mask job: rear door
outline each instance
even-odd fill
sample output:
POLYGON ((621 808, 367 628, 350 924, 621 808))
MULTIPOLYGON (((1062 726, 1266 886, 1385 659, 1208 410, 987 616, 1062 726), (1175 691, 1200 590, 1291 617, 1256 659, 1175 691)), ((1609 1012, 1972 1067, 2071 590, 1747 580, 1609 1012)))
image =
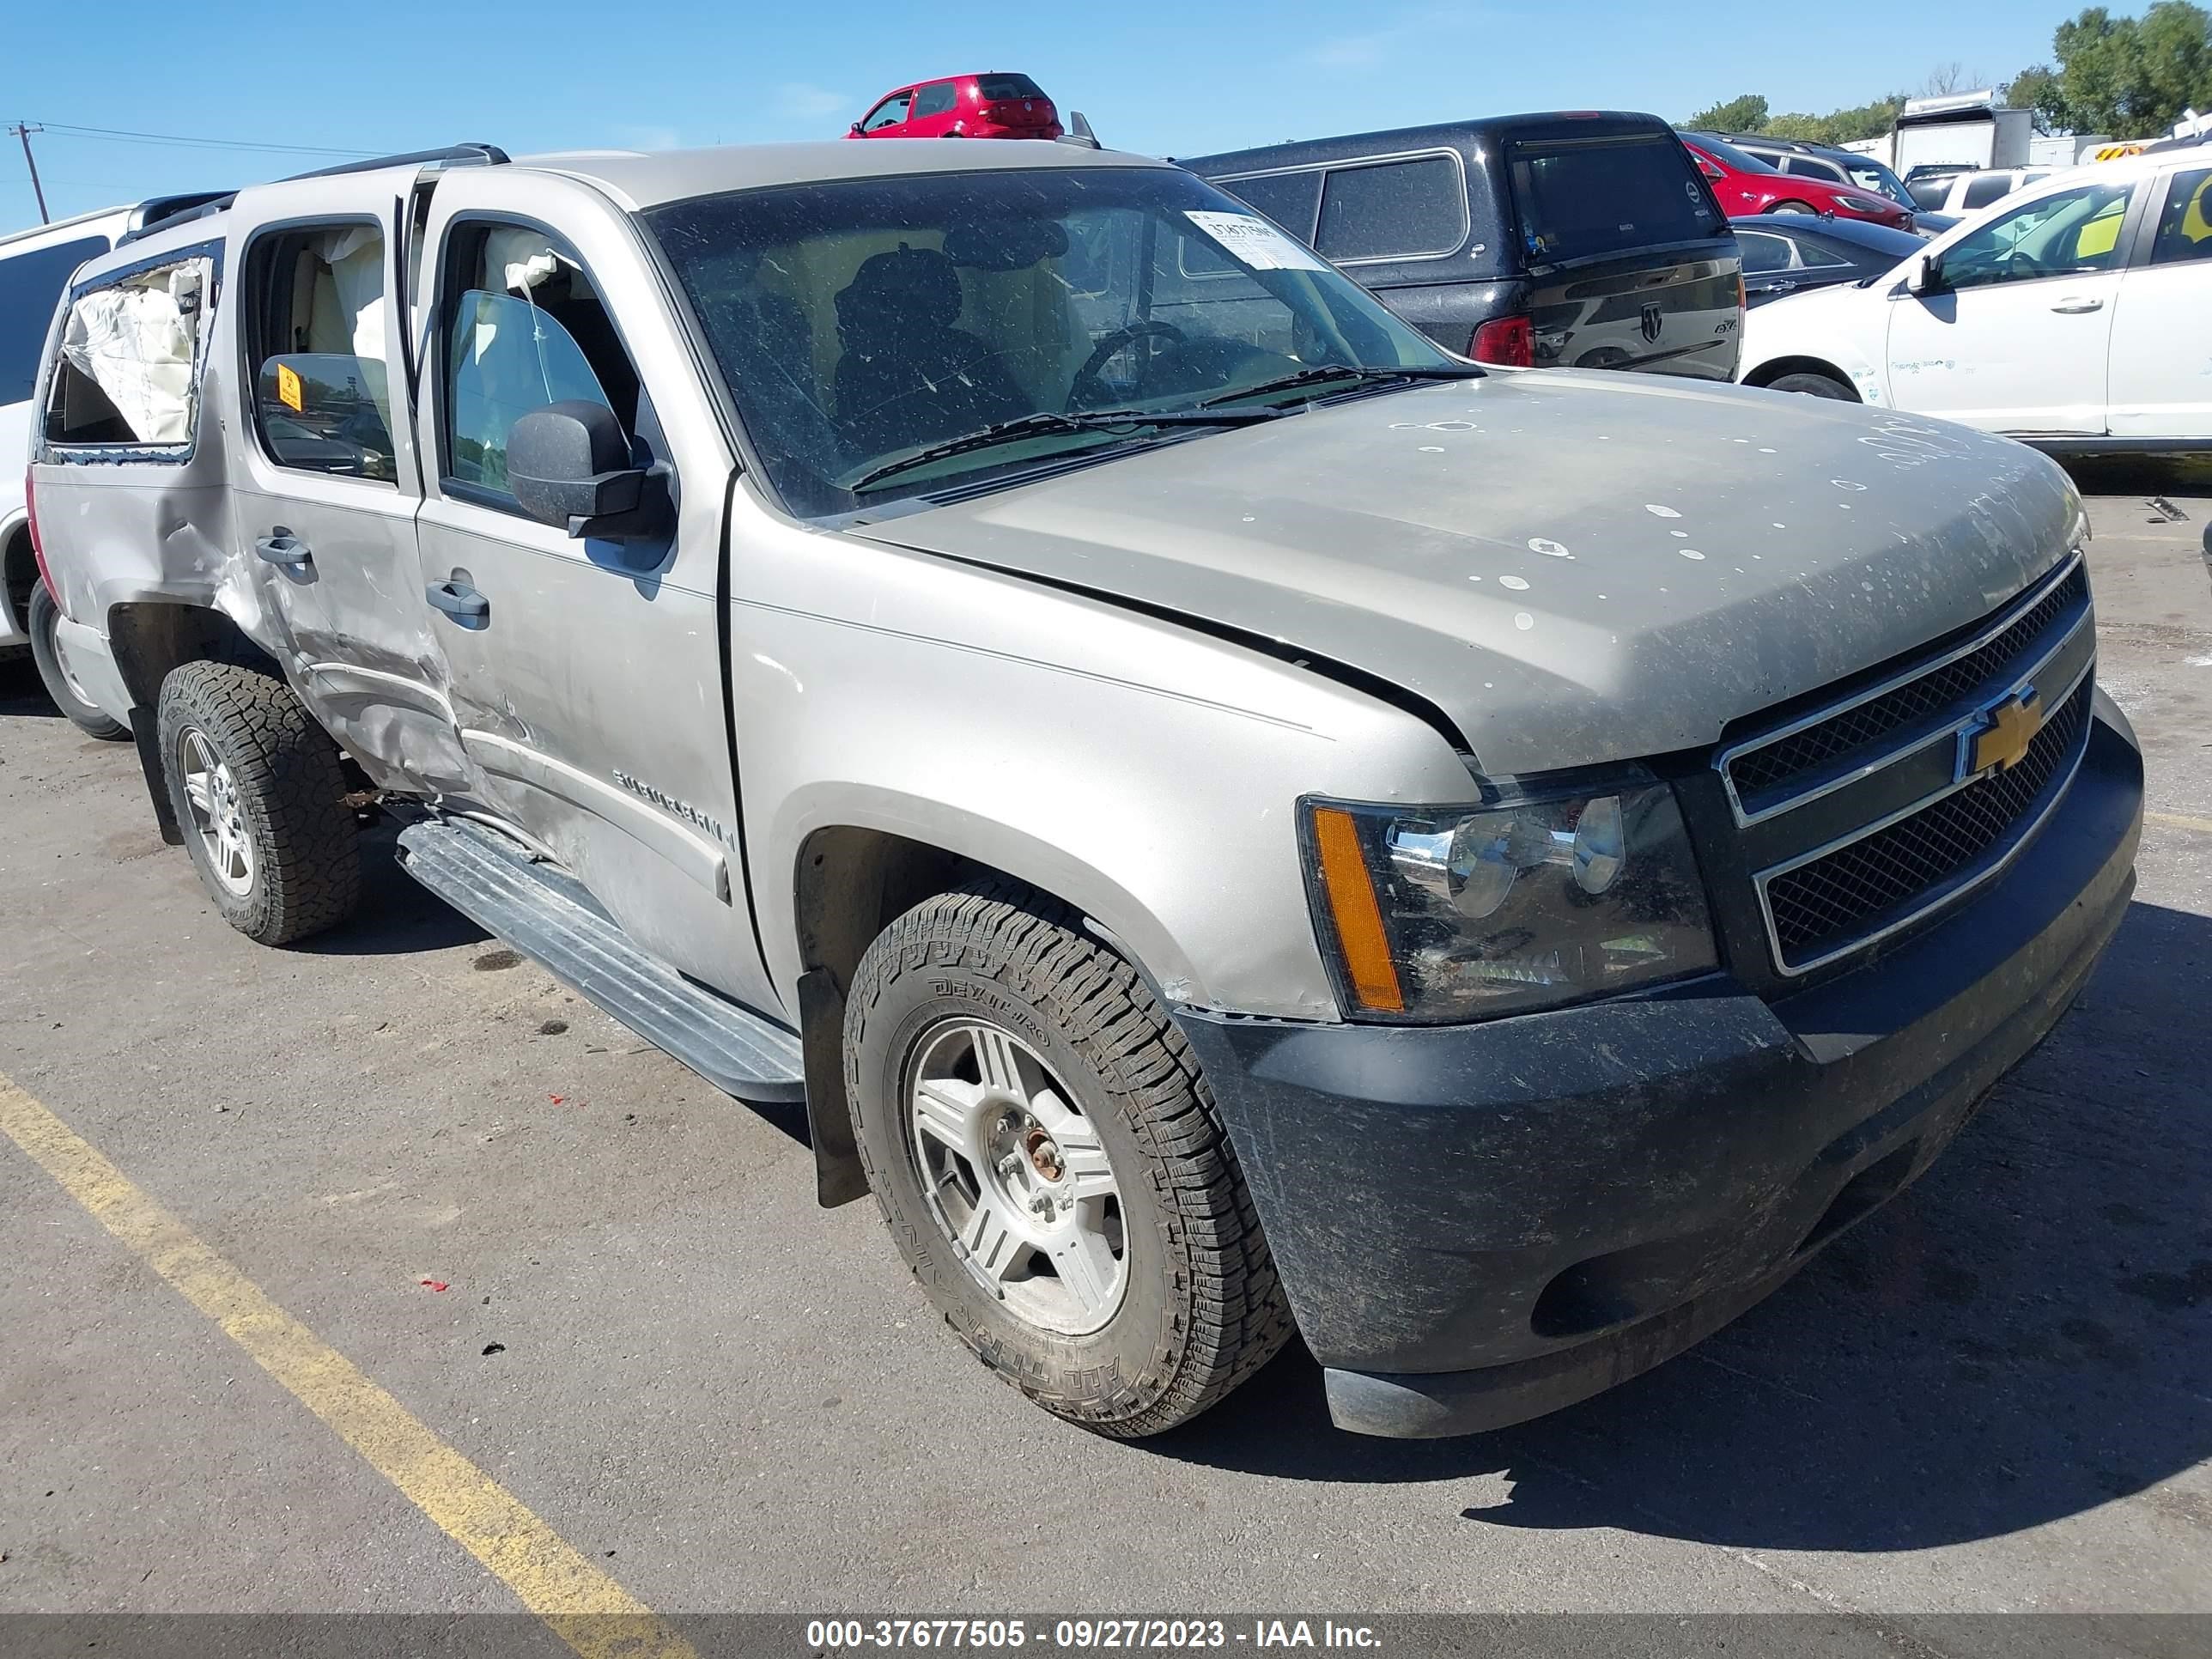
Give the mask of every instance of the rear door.
POLYGON ((950 80, 922 84, 915 89, 908 117, 900 131, 903 137, 951 137, 960 118, 957 83, 950 80))
POLYGON ((2142 256, 2121 276, 2114 307, 2110 355, 2110 433, 2116 437, 2212 439, 2212 164, 2168 173, 2142 256))
POLYGON ((238 390, 243 418, 230 430, 232 527, 240 568, 252 573, 288 638, 295 687, 319 720, 386 786, 434 795, 465 787, 441 649, 419 601, 415 520, 422 493, 407 411, 395 231, 398 204, 389 181, 337 177, 298 195, 307 211, 261 224, 241 250, 235 325, 241 349, 238 390))
POLYGON ((1536 366, 1656 371, 1727 382, 1735 374, 1741 336, 1741 254, 1718 206, 1682 144, 1664 129, 1565 120, 1552 127, 1522 128, 1506 140, 1504 157, 1520 244, 1528 272, 1536 366))

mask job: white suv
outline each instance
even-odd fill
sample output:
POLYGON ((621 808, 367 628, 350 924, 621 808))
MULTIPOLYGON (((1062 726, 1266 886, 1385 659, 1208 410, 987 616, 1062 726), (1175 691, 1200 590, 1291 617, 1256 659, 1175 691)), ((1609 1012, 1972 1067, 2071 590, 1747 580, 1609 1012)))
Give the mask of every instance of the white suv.
POLYGON ((2107 162, 2054 176, 2019 191, 1934 240, 1926 250, 1881 277, 1776 301, 1748 313, 1740 377, 1744 384, 1899 407, 2069 451, 2212 447, 2212 149, 2198 147, 2107 162))

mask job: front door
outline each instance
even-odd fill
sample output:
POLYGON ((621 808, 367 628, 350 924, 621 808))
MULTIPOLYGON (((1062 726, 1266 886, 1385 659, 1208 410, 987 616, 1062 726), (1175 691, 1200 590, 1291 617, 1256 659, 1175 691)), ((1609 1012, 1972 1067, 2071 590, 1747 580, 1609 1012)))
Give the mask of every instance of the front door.
POLYGON ((313 711, 383 786, 435 796, 465 787, 469 771, 459 753, 439 642, 420 611, 415 518, 422 497, 408 415, 395 278, 394 199, 389 185, 331 179, 314 193, 313 216, 274 222, 258 232, 243 253, 237 326, 243 344, 240 404, 248 416, 231 434, 233 527, 240 561, 283 624, 294 684, 313 711))
POLYGON ((422 371, 431 422, 415 592, 452 663, 455 716, 483 807, 574 873, 637 943, 671 964, 754 1006, 777 1011, 748 918, 716 598, 722 510, 732 468, 712 410, 630 231, 613 210, 567 181, 514 179, 489 169, 443 179, 427 231, 426 283, 436 272, 422 371), (507 486, 505 449, 514 422, 534 409, 576 398, 612 408, 642 465, 669 464, 678 506, 672 528, 650 541, 580 538, 524 514, 507 486))
POLYGON ((2111 351, 2111 431, 2115 437, 2212 440, 2212 165, 2169 173, 2147 253, 2123 278, 2115 313, 2111 351))
POLYGON ((1887 364, 1893 401, 1900 409, 1943 416, 1990 431, 2029 434, 2100 435, 2106 430, 2106 365, 2135 187, 2106 180, 2040 195, 1938 248, 1942 283, 1926 294, 1912 295, 1899 284, 1891 295, 1887 364))

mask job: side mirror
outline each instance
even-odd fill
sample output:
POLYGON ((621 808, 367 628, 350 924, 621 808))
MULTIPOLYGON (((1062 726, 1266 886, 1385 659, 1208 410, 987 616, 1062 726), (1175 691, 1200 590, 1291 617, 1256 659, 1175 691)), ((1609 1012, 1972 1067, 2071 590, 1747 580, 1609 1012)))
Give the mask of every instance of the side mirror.
POLYGON ((857 137, 862 136, 862 128, 860 121, 856 120, 850 124, 848 130, 848 136, 857 137))
POLYGON ((665 467, 643 468, 632 465, 630 441, 614 413, 602 404, 581 399, 556 402, 520 417, 508 434, 506 458, 507 483, 524 512, 578 538, 637 539, 655 535, 662 527, 668 500, 665 467))
POLYGON ((1905 288, 1910 294, 1918 296, 1942 292, 1945 289, 1939 257, 1930 252, 1915 256, 1905 278, 1905 288))

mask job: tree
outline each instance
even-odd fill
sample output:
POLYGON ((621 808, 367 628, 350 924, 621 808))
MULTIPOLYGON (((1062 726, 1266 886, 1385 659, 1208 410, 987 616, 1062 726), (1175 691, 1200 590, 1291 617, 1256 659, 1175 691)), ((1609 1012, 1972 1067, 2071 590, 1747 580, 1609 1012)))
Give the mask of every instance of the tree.
POLYGON ((2027 81, 2036 106, 2058 128, 2077 132, 2101 131, 2128 137, 2156 137, 2172 127, 2187 107, 2212 111, 2212 14, 2187 0, 2156 0, 2139 19, 2115 18, 2103 7, 2088 8, 2055 30, 2053 46, 2057 70, 2039 67, 2015 77, 2013 97, 2019 101, 2021 83, 2027 81))
POLYGON ((2039 131, 2049 131, 2053 125, 2052 109, 2058 100, 2059 76, 2046 65, 2036 65, 2021 70, 2002 88, 2002 100, 2008 106, 2029 109, 2035 114, 2034 125, 2039 131))
POLYGON ((1683 125, 1686 127, 1699 130, 1751 133, 1763 131, 1768 119, 1768 103, 1765 96, 1745 94, 1693 113, 1683 125))

